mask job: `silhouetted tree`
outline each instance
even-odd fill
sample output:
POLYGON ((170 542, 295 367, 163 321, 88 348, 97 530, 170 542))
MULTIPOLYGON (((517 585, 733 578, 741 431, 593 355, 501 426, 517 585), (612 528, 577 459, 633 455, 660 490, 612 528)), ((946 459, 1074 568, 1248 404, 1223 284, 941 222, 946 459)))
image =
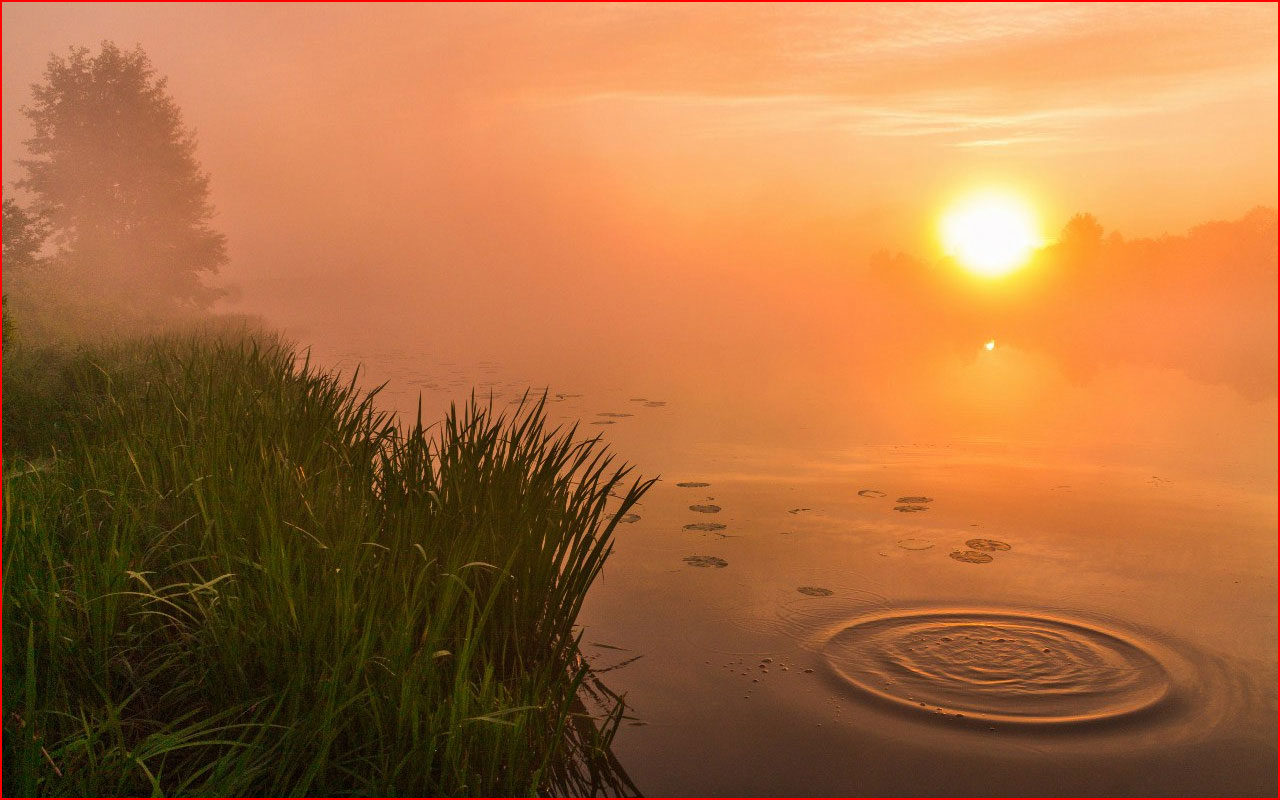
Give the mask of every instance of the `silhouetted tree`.
POLYGON ((0 225, 3 241, 3 269, 10 278, 18 274, 28 274, 39 263, 39 254, 48 235, 48 226, 42 219, 20 206, 13 199, 5 199, 2 204, 3 216, 0 225))
MULTIPOLYGON (((3 241, 2 262, 5 282, 8 287, 28 285, 35 269, 40 262, 40 254, 49 231, 43 220, 24 209, 11 199, 5 199, 2 204, 3 214, 0 226, 3 241)), ((13 342, 13 324, 6 292, 3 296, 3 309, 0 313, 3 320, 3 343, 6 347, 13 342)))
POLYGON ((1069 221, 1064 228, 1060 237, 1060 243, 1078 251, 1093 252, 1099 248, 1103 240, 1104 228, 1091 213, 1077 213, 1069 221))
POLYGON ((26 142, 31 158, 18 161, 27 173, 15 185, 32 193, 35 211, 49 223, 62 277, 75 281, 83 292, 144 307, 206 308, 221 292, 202 283, 202 276, 214 274, 226 261, 225 238, 208 225, 214 211, 208 199, 208 177, 195 159, 195 134, 184 126, 181 113, 141 47, 128 52, 106 41, 95 57, 85 48, 72 48, 67 57, 51 56, 41 84, 33 85, 33 103, 22 110, 33 125, 34 136, 26 142))

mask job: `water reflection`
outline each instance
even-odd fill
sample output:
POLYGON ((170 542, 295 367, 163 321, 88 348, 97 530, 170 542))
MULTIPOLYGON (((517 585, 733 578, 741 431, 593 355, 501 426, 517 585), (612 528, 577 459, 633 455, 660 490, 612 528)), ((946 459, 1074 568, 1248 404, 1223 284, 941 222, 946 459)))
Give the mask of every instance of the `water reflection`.
POLYGON ((584 678, 567 717, 561 756, 549 765, 551 795, 556 796, 591 797, 639 797, 641 793, 613 752, 611 745, 619 727, 626 717, 625 702, 599 676, 618 666, 598 667, 587 659, 580 665, 584 670, 584 678))

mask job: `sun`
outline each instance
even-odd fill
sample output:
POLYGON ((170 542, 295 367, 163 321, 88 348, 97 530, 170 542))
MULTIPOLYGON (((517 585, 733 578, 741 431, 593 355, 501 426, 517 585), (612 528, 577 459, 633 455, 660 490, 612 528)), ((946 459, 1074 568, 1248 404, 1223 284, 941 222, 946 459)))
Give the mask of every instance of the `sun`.
POLYGON ((945 252, 970 271, 985 277, 1001 277, 1025 264, 1033 250, 1042 244, 1037 219, 1029 203, 1014 194, 992 191, 987 191, 964 196, 943 214, 939 228, 945 252))

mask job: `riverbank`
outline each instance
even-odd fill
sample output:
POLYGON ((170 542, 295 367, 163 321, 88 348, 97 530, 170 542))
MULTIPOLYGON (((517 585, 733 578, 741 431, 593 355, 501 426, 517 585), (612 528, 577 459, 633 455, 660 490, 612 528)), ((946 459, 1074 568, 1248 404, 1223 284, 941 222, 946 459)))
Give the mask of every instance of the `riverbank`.
POLYGON ((473 402, 430 427, 389 417, 353 381, 322 371, 271 337, 222 334, 112 346, 26 371, 6 352, 4 571, 5 794, 29 795, 518 795, 630 789, 607 750, 623 711, 619 701, 603 717, 587 718, 575 698, 588 671, 580 654, 573 621, 608 553, 614 526, 650 486, 614 464, 598 442, 548 428, 540 400, 504 413, 473 402), (13 384, 34 373, 47 376, 41 388, 13 384))

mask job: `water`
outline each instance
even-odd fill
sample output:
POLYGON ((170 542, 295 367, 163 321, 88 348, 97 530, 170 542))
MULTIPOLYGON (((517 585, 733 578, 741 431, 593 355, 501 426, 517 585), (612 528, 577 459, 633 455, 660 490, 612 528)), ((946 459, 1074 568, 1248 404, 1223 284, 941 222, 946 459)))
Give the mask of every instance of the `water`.
POLYGON ((596 354, 578 364, 550 359, 505 363, 443 356, 420 346, 346 343, 315 355, 340 368, 365 363, 368 383, 388 382, 383 405, 414 414, 420 392, 426 419, 475 386, 502 406, 530 387, 548 387, 551 419, 603 437, 619 456, 662 479, 618 529, 615 551, 580 614, 587 657, 610 688, 626 695, 630 710, 613 750, 640 790, 654 795, 1274 794, 1276 790, 1276 399, 1253 399, 1172 373, 1137 368, 1108 370, 1085 379, 1056 376, 1032 355, 999 350, 901 365, 801 362, 781 380, 762 376, 745 357, 716 364, 705 354, 675 352, 618 370, 596 354))

